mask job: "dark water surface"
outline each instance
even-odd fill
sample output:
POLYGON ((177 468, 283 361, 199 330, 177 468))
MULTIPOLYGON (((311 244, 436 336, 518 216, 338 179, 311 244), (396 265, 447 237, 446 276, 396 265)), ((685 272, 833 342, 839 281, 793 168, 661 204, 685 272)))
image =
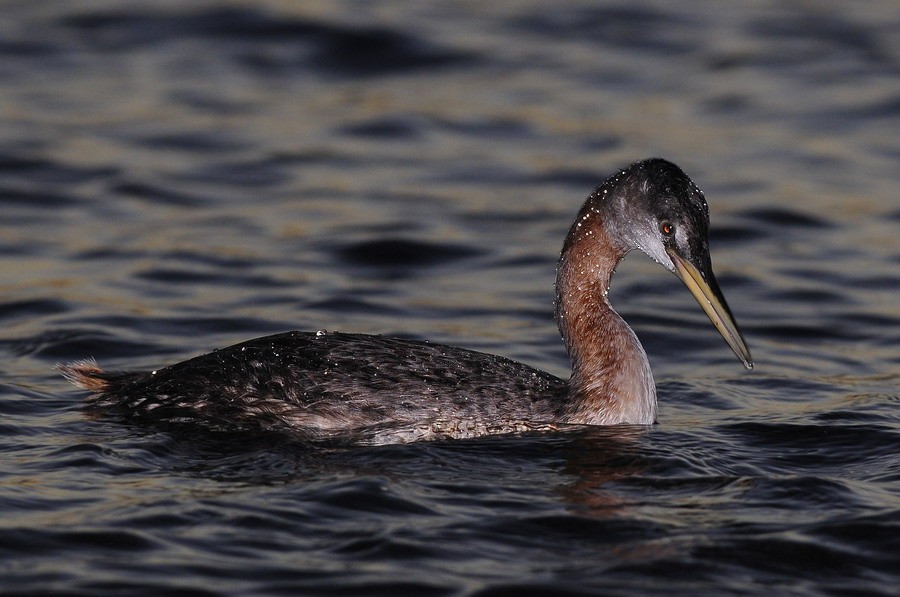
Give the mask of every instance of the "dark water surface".
POLYGON ((900 10, 893 0, 864 2, 344 2, 98 2, 6 2, 0 29, 0 453, 0 584, 11 594, 341 594, 346 595, 659 594, 891 595, 900 581, 900 195, 900 10), (373 448, 305 444, 296 439, 144 428, 85 415, 79 394, 51 370, 56 362, 94 356, 109 368, 152 368, 245 339, 294 328, 403 334, 498 353, 565 375, 568 364, 551 316, 555 259, 572 217, 595 184, 616 168, 656 154, 678 162, 706 192, 713 214, 712 252, 720 282, 754 352, 758 368, 745 372, 678 281, 640 255, 626 258, 614 281, 613 302, 645 342, 660 388, 660 424, 651 428, 606 428, 373 448))

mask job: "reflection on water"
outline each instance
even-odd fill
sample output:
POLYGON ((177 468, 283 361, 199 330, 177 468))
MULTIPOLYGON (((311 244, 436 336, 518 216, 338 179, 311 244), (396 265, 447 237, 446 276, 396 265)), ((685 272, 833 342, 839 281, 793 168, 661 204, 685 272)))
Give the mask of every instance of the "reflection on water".
POLYGON ((0 319, 2 323, 0 530, 5 590, 85 593, 189 591, 212 593, 466 593, 506 590, 747 594, 773 587, 791 594, 848 592, 891 594, 897 583, 898 301, 898 24, 894 2, 720 4, 694 0, 674 5, 566 1, 552 5, 525 0, 487 6, 433 2, 136 4, 100 0, 87 4, 16 3, 5 7, 0 49, 0 319), (151 368, 248 338, 294 328, 401 334, 503 354, 565 376, 568 365, 551 316, 555 260, 571 218, 593 186, 616 167, 657 154, 680 164, 705 191, 712 213, 712 255, 718 278, 758 362, 756 370, 744 373, 681 284, 639 255, 626 258, 613 282, 612 301, 642 338, 659 384, 661 424, 650 429, 585 429, 466 441, 377 447, 306 444, 293 437, 255 437, 142 427, 84 416, 79 396, 51 371, 55 362, 94 356, 109 368, 151 368))

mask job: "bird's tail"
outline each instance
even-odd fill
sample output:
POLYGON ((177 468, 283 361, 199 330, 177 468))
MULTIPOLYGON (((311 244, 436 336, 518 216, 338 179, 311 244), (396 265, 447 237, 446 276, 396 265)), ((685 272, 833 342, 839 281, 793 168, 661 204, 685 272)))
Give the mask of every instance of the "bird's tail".
POLYGON ((87 359, 66 364, 58 364, 56 368, 64 377, 75 385, 83 389, 93 392, 100 393, 105 391, 109 388, 110 374, 101 369, 94 359, 87 359))

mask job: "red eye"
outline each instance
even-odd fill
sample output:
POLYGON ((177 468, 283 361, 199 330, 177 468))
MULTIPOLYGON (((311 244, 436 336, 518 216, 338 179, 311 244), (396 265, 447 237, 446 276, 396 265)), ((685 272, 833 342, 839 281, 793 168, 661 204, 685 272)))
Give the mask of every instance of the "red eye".
POLYGON ((664 236, 669 237, 674 236, 675 228, 673 224, 667 221, 660 222, 659 229, 664 236))

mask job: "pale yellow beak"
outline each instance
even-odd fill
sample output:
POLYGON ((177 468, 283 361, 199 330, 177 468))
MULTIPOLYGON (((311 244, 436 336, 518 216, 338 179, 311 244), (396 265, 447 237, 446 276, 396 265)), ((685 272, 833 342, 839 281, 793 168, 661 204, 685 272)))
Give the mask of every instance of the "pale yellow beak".
POLYGON ((710 320, 747 369, 753 369, 752 356, 740 331, 720 290, 711 270, 703 273, 694 265, 680 256, 672 249, 666 250, 676 268, 675 273, 685 285, 704 311, 710 320))

